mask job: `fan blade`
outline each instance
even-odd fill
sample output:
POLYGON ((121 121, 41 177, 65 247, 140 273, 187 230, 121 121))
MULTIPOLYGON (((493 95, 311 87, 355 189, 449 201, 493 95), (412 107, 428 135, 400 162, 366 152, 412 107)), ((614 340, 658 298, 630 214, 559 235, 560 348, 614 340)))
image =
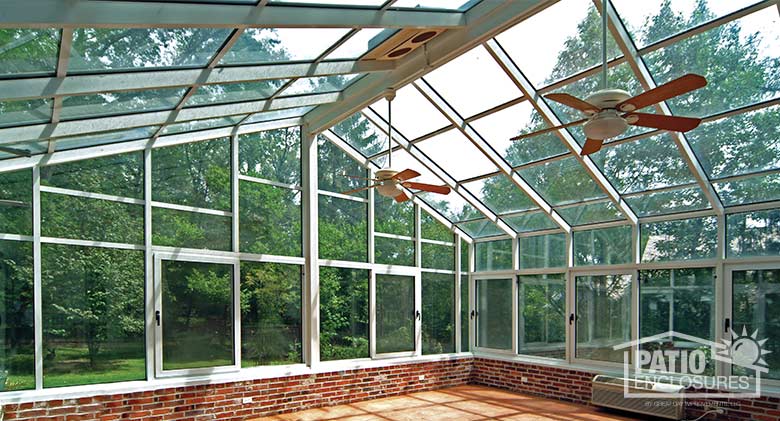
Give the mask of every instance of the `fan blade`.
POLYGON ((600 109, 593 105, 585 101, 575 97, 569 94, 563 93, 554 93, 543 96, 546 98, 559 103, 563 104, 581 111, 587 114, 594 114, 600 111, 600 109))
POLYGON ((450 188, 446 186, 440 186, 422 183, 410 182, 402 183, 403 187, 414 189, 441 194, 445 195, 450 193, 450 188))
POLYGON ((410 196, 409 198, 406 193, 402 192, 394 198, 397 203, 402 203, 407 201, 410 200, 410 196))
POLYGON ((626 100, 617 105, 618 110, 626 112, 632 111, 646 107, 706 86, 707 82, 705 78, 699 75, 693 74, 686 74, 686 75, 626 100))
POLYGON ((579 120, 575 121, 558 126, 552 127, 546 129, 540 130, 533 132, 519 135, 509 139, 513 141, 535 136, 542 134, 560 129, 574 126, 582 124, 589 120, 586 118, 579 120))
POLYGON ((367 190, 382 185, 380 184, 375 184, 355 189, 343 192, 340 194, 348 195, 367 190))
POLYGON ((681 132, 685 132, 694 129, 701 123, 701 119, 697 118, 659 115, 640 113, 631 113, 625 117, 631 125, 681 132), (637 118, 636 121, 632 122, 633 118, 637 118))
POLYGON ((406 169, 398 173, 391 178, 397 181, 403 181, 411 179, 420 176, 420 173, 410 169, 406 169))
POLYGON ((581 151, 580 155, 585 156, 599 151, 602 147, 604 141, 602 140, 593 139, 587 138, 585 144, 581 151))

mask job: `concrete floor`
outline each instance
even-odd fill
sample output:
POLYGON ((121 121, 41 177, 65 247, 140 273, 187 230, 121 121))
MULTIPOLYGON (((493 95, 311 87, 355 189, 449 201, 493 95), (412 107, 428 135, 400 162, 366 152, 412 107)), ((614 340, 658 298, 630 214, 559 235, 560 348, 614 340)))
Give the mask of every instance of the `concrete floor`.
POLYGON ((365 421, 416 421, 507 420, 560 421, 569 420, 596 421, 619 420, 636 420, 636 416, 629 418, 586 406, 480 386, 467 385, 432 391, 413 393, 407 395, 364 401, 355 403, 315 409, 261 418, 252 421, 317 421, 332 420, 365 421))

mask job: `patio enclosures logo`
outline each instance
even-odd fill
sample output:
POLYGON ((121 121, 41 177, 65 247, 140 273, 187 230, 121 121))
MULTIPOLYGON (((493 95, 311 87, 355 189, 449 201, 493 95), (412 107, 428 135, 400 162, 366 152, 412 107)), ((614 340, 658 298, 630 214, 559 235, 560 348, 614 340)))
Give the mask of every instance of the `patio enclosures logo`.
POLYGON ((687 398, 753 398, 761 396, 761 373, 768 373, 768 366, 763 356, 771 352, 763 348, 768 339, 759 339, 757 330, 750 335, 744 326, 741 335, 730 328, 731 339, 723 339, 720 343, 681 333, 670 331, 613 346, 614 350, 624 350, 624 398, 657 398, 659 391, 638 387, 636 380, 647 382, 642 384, 662 383, 682 386, 682 392, 665 392, 664 397, 677 397, 683 395, 687 398), (728 376, 715 376, 715 365, 718 361, 730 365, 733 373, 728 376), (636 349, 636 358, 631 362, 631 349, 636 349), (682 346, 668 346, 672 344, 682 344, 682 346))

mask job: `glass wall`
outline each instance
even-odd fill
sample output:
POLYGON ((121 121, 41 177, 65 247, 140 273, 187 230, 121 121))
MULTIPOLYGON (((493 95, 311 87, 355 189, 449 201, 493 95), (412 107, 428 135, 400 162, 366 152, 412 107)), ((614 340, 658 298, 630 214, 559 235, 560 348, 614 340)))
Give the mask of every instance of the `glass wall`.
POLYGON ((564 274, 552 274, 550 275, 525 275, 519 276, 518 289, 518 354, 529 355, 560 359, 565 359, 566 345, 566 287, 564 274))
POLYGON ((576 358, 620 363, 624 361, 623 350, 613 350, 614 346, 631 341, 631 288, 632 276, 625 274, 608 275, 578 276, 575 279, 576 307, 575 314, 576 358))
POLYGON ((512 290, 513 279, 509 279, 480 279, 475 281, 476 304, 475 308, 476 328, 477 335, 476 342, 477 347, 501 350, 512 350, 512 323, 511 325, 513 307, 512 290))

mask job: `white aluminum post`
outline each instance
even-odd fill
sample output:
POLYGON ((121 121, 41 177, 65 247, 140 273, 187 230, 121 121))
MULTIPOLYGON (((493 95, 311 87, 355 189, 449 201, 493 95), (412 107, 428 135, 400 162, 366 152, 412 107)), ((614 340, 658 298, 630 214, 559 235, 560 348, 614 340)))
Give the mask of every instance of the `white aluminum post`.
POLYGON ((155 315, 156 310, 155 289, 159 286, 155 283, 154 270, 154 259, 152 235, 152 145, 151 143, 143 150, 144 186, 144 242, 145 264, 145 303, 146 361, 146 375, 147 379, 153 379, 156 374, 156 355, 155 348, 160 345, 156 344, 156 322, 155 315))
POLYGON ((32 199, 33 215, 33 301, 34 323, 35 355, 35 388, 39 390, 43 388, 43 337, 42 314, 42 281, 41 270, 42 266, 41 243, 41 213, 40 186, 41 170, 40 166, 35 166, 32 171, 33 179, 33 195, 32 199))
POLYGON ((304 218, 303 224, 304 240, 305 275, 303 296, 304 300, 303 311, 304 318, 303 329, 304 361, 309 367, 316 367, 320 361, 319 306, 319 269, 318 262, 319 258, 318 239, 318 151, 316 134, 309 132, 307 127, 303 126, 301 132, 303 180, 303 195, 304 218))

